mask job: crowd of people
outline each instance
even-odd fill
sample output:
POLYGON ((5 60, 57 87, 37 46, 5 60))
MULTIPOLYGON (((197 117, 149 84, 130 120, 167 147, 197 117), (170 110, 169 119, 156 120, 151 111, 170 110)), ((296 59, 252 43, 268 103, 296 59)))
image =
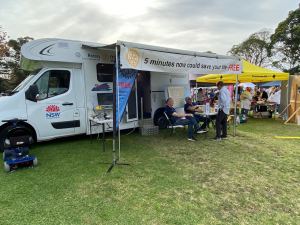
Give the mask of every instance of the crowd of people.
MULTIPOLYGON (((229 89, 225 86, 223 82, 219 81, 216 89, 212 88, 208 89, 198 89, 198 92, 196 96, 188 97, 185 98, 184 113, 177 112, 174 107, 174 101, 171 97, 166 100, 165 112, 171 123, 175 126, 177 125, 188 126, 188 141, 196 141, 195 134, 203 133, 207 132, 208 125, 212 121, 209 117, 200 115, 203 111, 203 105, 209 104, 211 108, 216 108, 216 133, 215 140, 220 141, 227 138, 227 121, 231 108, 231 102, 234 101, 234 93, 230 93, 229 89)), ((259 111, 268 111, 266 104, 271 103, 269 104, 275 105, 275 109, 280 103, 281 92, 280 87, 272 87, 267 89, 255 87, 256 88, 247 87, 245 88, 239 87, 238 96, 238 101, 240 101, 241 111, 242 117, 243 115, 246 119, 250 110, 259 111)))
POLYGON ((268 104, 272 104, 274 107, 270 110, 269 111, 271 117, 274 111, 278 110, 278 106, 280 105, 280 101, 281 91, 280 87, 271 87, 267 89, 263 88, 260 88, 256 87, 253 89, 249 87, 247 87, 240 93, 239 97, 241 104, 241 114, 246 116, 247 117, 250 110, 261 112, 268 111, 267 103, 268 104))
MULTIPOLYGON (((202 112, 201 106, 199 102, 193 102, 191 97, 185 97, 184 113, 178 113, 174 107, 174 101, 171 97, 166 100, 165 112, 168 117, 170 121, 174 126, 179 125, 188 125, 188 141, 196 141, 195 134, 203 133, 207 132, 207 128, 211 118, 204 117, 196 113, 198 112, 202 112), (200 121, 203 125, 199 126, 200 121)), ((215 140, 220 141, 227 138, 227 116, 229 115, 231 98, 230 93, 221 81, 217 83, 218 93, 218 105, 216 119, 216 133, 215 140)), ((215 96, 209 100, 208 99, 202 100, 205 102, 210 101, 210 104, 214 104, 215 96)))

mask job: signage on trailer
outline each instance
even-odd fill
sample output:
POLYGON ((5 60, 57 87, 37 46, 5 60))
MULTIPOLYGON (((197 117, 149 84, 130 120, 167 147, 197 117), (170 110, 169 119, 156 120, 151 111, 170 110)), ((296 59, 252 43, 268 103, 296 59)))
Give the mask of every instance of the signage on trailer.
POLYGON ((171 73, 179 73, 202 74, 240 74, 242 70, 241 61, 236 59, 228 58, 212 58, 189 55, 170 53, 165 52, 125 47, 121 45, 120 60, 122 69, 128 68, 146 71, 166 72, 171 73))

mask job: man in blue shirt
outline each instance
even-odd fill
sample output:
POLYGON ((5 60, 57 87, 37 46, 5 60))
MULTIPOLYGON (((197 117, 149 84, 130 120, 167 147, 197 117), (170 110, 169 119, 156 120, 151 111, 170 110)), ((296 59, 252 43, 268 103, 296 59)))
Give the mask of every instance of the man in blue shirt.
POLYGON ((225 87, 223 82, 222 81, 218 81, 220 82, 217 82, 217 88, 219 89, 218 104, 218 112, 216 120, 216 135, 215 140, 219 141, 222 139, 226 139, 227 137, 227 117, 230 111, 230 103, 231 99, 229 90, 225 87))
POLYGON ((206 130, 207 126, 210 121, 210 119, 202 116, 201 115, 197 115, 196 112, 200 112, 199 105, 198 105, 195 103, 193 103, 191 98, 190 97, 186 97, 185 99, 186 103, 184 106, 184 109, 185 113, 193 114, 194 118, 196 119, 197 123, 202 122, 204 123, 201 125, 199 133, 201 132, 203 133, 207 132, 206 130))
POLYGON ((173 108, 174 102, 175 101, 171 98, 166 99, 166 103, 165 112, 173 125, 188 125, 188 140, 191 141, 195 141, 194 133, 200 133, 199 129, 200 129, 198 124, 196 120, 193 115, 194 114, 182 113, 177 113, 175 109, 173 108))

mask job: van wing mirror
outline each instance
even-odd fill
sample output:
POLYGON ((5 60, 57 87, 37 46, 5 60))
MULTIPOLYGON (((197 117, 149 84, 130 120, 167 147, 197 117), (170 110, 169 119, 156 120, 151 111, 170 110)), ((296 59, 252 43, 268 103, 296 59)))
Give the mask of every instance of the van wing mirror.
POLYGON ((25 93, 25 95, 26 99, 30 101, 37 102, 37 96, 39 93, 38 88, 36 84, 32 84, 34 85, 31 85, 25 93))

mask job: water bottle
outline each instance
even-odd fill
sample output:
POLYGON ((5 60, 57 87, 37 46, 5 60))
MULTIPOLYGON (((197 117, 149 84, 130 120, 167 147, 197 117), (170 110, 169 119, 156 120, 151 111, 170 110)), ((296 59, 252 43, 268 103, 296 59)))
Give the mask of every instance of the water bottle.
POLYGON ((210 105, 211 104, 207 103, 205 105, 205 113, 207 116, 210 112, 210 105))

